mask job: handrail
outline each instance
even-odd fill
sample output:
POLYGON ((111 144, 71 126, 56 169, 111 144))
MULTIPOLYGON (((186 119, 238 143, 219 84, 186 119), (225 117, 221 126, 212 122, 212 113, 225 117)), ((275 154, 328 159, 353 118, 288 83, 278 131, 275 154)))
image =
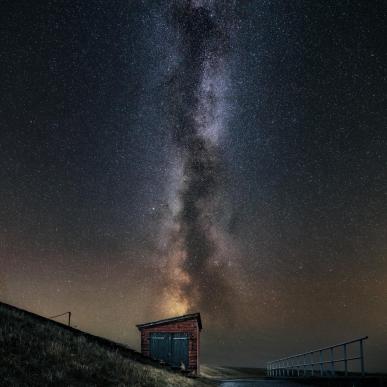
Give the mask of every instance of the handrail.
POLYGON ((313 376, 318 373, 318 370, 313 367, 319 365, 320 377, 328 374, 332 375, 336 372, 334 364, 339 363, 344 363, 344 369, 345 375, 348 375, 348 362, 351 361, 360 360, 361 375, 365 375, 364 360, 364 354, 363 341, 369 338, 367 335, 359 338, 337 344, 290 356, 271 361, 267 363, 267 374, 270 376, 293 376, 295 370, 298 376, 305 376, 309 373, 313 376), (355 343, 359 343, 359 355, 357 356, 352 355, 350 358, 348 355, 348 346, 355 343), (342 358, 334 358, 334 348, 343 347, 344 357, 342 358), (324 360, 323 354, 325 351, 329 351, 330 355, 330 360, 324 360), (315 361, 315 354, 319 354, 319 361, 315 361), (328 371, 324 366, 330 364, 330 368, 328 371))
POLYGON ((364 340, 368 339, 368 336, 365 336, 363 337, 346 342, 345 342, 331 346, 321 348, 306 352, 295 355, 290 356, 279 359, 274 360, 274 362, 286 360, 290 360, 289 359, 298 357, 310 354, 319 352, 320 351, 324 351, 332 348, 336 348, 342 346, 354 343, 359 341, 360 340, 364 340))
POLYGON ((69 312, 65 312, 54 316, 48 317, 51 319, 52 319, 63 316, 67 314, 68 314, 68 326, 71 326, 71 316, 72 314, 70 310, 69 312))

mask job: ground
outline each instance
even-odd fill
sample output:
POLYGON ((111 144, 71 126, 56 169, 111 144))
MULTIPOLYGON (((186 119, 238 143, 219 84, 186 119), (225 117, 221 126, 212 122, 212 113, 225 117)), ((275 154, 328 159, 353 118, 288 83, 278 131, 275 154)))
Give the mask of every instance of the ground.
POLYGON ((140 354, 123 346, 79 331, 37 316, 0 303, 0 385, 19 387, 46 386, 80 386, 84 387, 93 386, 134 386, 159 387, 188 386, 199 387, 208 385, 204 380, 188 378, 164 368, 145 358, 140 354))

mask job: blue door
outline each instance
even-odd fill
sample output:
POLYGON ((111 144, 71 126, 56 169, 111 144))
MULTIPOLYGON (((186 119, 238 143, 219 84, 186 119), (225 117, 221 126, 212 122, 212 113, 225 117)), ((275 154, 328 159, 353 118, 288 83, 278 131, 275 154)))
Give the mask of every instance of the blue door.
POLYGON ((150 338, 150 356, 154 359, 167 363, 173 367, 180 368, 184 363, 185 369, 188 369, 189 359, 189 335, 186 333, 164 333, 151 333, 150 338))
POLYGON ((152 333, 150 339, 150 354, 152 358, 158 360, 163 361, 170 364, 171 356, 171 335, 168 333, 152 333))
POLYGON ((187 333, 174 333, 172 336, 172 341, 171 362, 171 366, 179 368, 184 364, 186 370, 188 368, 189 356, 188 352, 189 348, 189 341, 188 343, 189 338, 187 333))

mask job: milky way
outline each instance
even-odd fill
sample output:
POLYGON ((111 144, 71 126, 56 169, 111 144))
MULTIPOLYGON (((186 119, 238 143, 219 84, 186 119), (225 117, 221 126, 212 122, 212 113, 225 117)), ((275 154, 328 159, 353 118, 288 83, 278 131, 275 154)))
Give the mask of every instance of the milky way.
POLYGON ((365 335, 371 337, 366 344, 366 367, 386 371, 387 325, 387 206, 386 23, 385 1, 253 1, 123 0, 92 0, 88 1, 2 1, 0 8, 0 82, 2 89, 0 111, 0 299, 48 317, 71 309, 73 323, 80 329, 140 348, 136 324, 193 311, 202 312, 201 363, 263 367, 266 361, 365 335))
POLYGON ((173 226, 168 236, 167 251, 169 263, 173 268, 172 275, 167 276, 166 297, 168 308, 180 312, 197 309, 213 314, 231 309, 230 298, 231 288, 226 279, 226 257, 220 257, 220 235, 225 235, 220 222, 222 207, 220 201, 224 187, 225 172, 218 146, 220 138, 224 132, 227 118, 226 99, 228 79, 227 68, 227 57, 229 49, 230 17, 230 1, 227 5, 219 2, 215 5, 210 1, 176 2, 170 9, 169 19, 175 30, 179 41, 181 60, 168 84, 172 108, 169 117, 169 122, 176 151, 178 155, 178 166, 180 177, 174 195, 177 202, 173 216, 173 226))

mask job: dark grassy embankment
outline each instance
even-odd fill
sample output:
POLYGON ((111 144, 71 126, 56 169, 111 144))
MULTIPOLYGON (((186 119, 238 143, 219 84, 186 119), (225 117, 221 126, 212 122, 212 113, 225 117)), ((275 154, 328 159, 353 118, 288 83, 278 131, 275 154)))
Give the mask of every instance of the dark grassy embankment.
POLYGON ((13 307, 6 304, 0 303, 0 386, 104 386, 172 386, 206 386, 202 381, 187 378, 177 373, 167 370, 133 350, 105 339, 94 336, 13 307))

